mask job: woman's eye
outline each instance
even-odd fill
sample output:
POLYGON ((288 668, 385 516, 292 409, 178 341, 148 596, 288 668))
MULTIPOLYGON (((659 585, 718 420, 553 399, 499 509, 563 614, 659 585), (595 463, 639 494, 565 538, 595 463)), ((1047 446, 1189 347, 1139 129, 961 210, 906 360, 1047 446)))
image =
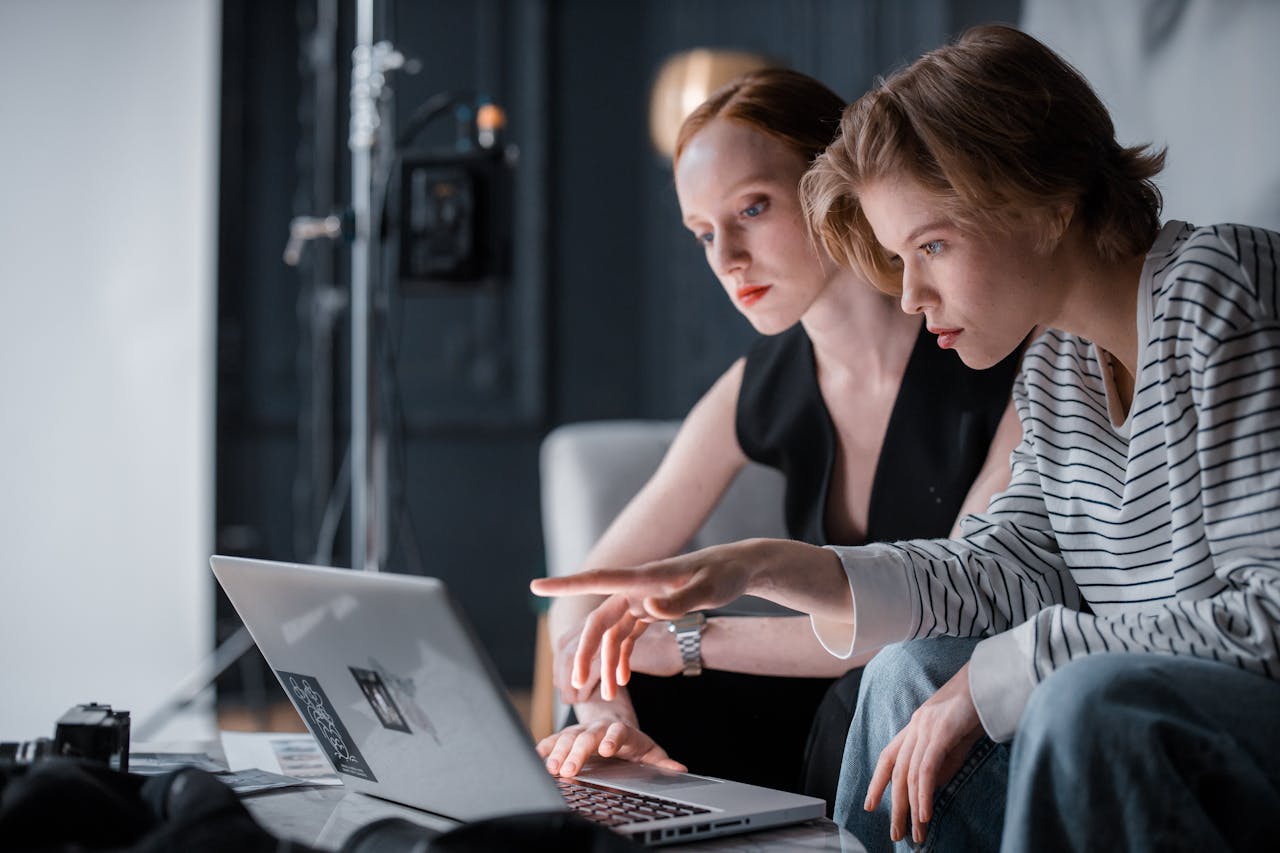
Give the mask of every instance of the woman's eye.
POLYGON ((713 235, 710 231, 705 233, 695 234, 695 239, 698 244, 704 246, 710 246, 713 240, 713 235))
POLYGON ((943 247, 943 241, 939 240, 933 240, 921 245, 921 249, 926 256, 934 256, 940 253, 943 247))
POLYGON ((741 211, 741 215, 750 218, 755 218, 761 215, 767 207, 767 202, 761 201, 749 206, 741 211))

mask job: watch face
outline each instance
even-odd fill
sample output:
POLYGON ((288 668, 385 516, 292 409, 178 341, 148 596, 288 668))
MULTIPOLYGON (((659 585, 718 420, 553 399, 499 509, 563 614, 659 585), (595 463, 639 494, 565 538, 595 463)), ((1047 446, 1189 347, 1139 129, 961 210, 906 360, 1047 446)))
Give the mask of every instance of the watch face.
POLYGON ((692 629, 699 629, 706 623, 706 616, 701 612, 694 612, 671 621, 669 624, 672 630, 681 631, 686 631, 692 629))

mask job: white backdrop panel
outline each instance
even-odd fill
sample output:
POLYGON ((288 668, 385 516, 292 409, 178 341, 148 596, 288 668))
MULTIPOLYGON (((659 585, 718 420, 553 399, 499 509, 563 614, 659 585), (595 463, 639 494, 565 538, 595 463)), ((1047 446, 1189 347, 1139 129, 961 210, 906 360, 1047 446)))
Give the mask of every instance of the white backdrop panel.
POLYGON ((0 11, 0 294, 0 740, 50 735, 55 718, 73 703, 96 699, 145 715, 209 651, 212 609, 207 556, 211 549, 219 3, 215 0, 4 0, 0 11))
POLYGON ((1023 0, 1022 27, 1058 51, 1083 73, 1110 109, 1121 141, 1127 144, 1151 142, 1169 149, 1164 173, 1156 179, 1165 199, 1164 216, 1203 225, 1232 221, 1280 230, 1280 117, 1274 89, 1280 76, 1280 1, 1266 0, 1023 0))

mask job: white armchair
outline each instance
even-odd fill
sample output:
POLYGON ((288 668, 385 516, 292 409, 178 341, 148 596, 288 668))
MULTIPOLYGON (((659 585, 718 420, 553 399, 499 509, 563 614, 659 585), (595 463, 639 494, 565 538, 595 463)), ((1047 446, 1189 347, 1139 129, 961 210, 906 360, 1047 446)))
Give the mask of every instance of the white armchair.
MULTIPOLYGON (((568 424, 551 431, 542 443, 540 460, 542 516, 547 575, 556 576, 580 570, 589 551, 607 527, 655 471, 680 426, 680 421, 619 420, 568 424)), ((783 508, 784 478, 778 471, 752 462, 740 473, 709 518, 687 546, 691 549, 752 537, 786 537, 783 508)), ((551 670, 551 649, 544 619, 540 619, 534 672, 532 728, 537 738, 552 731, 566 710, 555 699, 551 670)), ((779 609, 759 599, 745 598, 733 606, 735 612, 772 613, 779 609)))
MULTIPOLYGON (((540 464, 543 531, 548 576, 577 572, 595 541, 655 471, 680 426, 680 421, 622 420, 568 424, 552 431, 542 442, 540 464)), ((774 469, 752 463, 741 473, 689 545, 690 550, 754 536, 786 537, 783 509, 783 476, 774 469)))

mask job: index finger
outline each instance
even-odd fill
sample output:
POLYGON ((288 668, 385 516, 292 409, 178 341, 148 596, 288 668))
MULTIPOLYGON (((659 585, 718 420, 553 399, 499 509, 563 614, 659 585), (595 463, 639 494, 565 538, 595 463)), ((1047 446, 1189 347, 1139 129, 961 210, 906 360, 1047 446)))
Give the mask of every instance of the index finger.
POLYGON ((536 578, 530 581, 530 590, 536 595, 547 597, 554 597, 585 594, 598 594, 605 595, 649 586, 640 571, 628 569, 592 569, 570 575, 536 578))
POLYGON ((864 810, 871 811, 878 806, 885 790, 891 780, 897 756, 903 737, 903 731, 899 733, 882 751, 873 772, 863 806, 864 810))

